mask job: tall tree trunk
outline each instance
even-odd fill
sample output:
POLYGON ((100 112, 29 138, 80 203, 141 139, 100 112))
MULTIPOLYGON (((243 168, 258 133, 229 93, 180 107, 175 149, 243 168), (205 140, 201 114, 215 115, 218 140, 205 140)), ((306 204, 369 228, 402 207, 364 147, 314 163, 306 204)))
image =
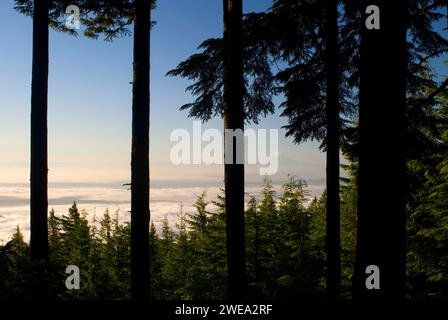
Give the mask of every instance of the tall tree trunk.
POLYGON ((361 65, 359 126, 360 138, 358 184, 358 232, 354 287, 354 297, 360 300, 396 300, 404 297, 404 288, 406 235, 405 229, 406 225, 405 205, 406 201, 405 148, 405 120, 407 56, 406 39, 407 0, 376 0, 364 2, 363 11, 370 5, 376 5, 380 10, 380 30, 368 30, 362 19, 361 65), (380 273, 380 289, 367 289, 366 280, 372 284, 365 269, 370 265, 378 266, 380 273))
POLYGON ((326 101, 327 141, 326 187, 327 191, 326 212, 327 233, 326 237, 327 257, 327 295, 329 300, 334 300, 339 298, 340 290, 341 264, 340 259, 340 198, 339 193, 340 163, 339 158, 340 148, 339 143, 340 113, 339 92, 340 84, 338 36, 338 0, 328 0, 326 4, 326 73, 327 80, 326 101))
POLYGON ((47 224, 48 204, 48 183, 47 130, 47 111, 49 43, 48 18, 49 5, 48 0, 34 0, 33 28, 32 84, 31 101, 31 160, 30 191, 30 203, 31 229, 30 235, 31 257, 36 267, 34 279, 32 285, 32 290, 33 298, 44 299, 47 293, 43 267, 48 259, 48 228, 47 224))
POLYGON ((149 227, 150 219, 149 196, 149 124, 150 94, 150 40, 151 0, 135 0, 133 64, 133 89, 132 112, 132 145, 131 174, 131 291, 132 299, 141 301, 149 299, 150 278, 149 271, 149 227))
POLYGON ((260 229, 259 214, 257 211, 256 202, 255 204, 255 209, 254 207, 255 215, 255 278, 256 282, 260 281, 261 279, 261 274, 260 257, 259 259, 260 253, 260 229))
MULTIPOLYGON (((246 291, 245 260, 245 237, 244 214, 244 164, 237 164, 237 153, 244 152, 244 146, 234 144, 226 134, 225 143, 225 149, 227 153, 232 145, 233 145, 233 164, 225 163, 225 192, 227 247, 228 277, 228 294, 230 299, 243 299, 246 291)), ((242 42, 242 0, 223 0, 224 14, 224 64, 225 68, 224 81, 224 129, 244 130, 244 111, 243 98, 244 88, 242 42)))

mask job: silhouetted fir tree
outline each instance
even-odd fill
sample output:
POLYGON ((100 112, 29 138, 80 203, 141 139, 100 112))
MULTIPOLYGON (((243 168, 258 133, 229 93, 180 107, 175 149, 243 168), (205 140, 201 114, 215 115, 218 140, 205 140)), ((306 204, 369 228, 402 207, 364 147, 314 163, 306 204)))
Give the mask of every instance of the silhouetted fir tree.
MULTIPOLYGON (((88 293, 87 297, 90 299, 114 299, 117 290, 116 285, 117 282, 114 276, 115 266, 114 261, 110 258, 114 258, 114 252, 111 251, 109 246, 114 243, 110 242, 108 243, 103 239, 104 231, 104 225, 108 223, 109 232, 110 232, 110 216, 108 210, 106 210, 100 222, 101 227, 98 229, 98 222, 95 213, 90 230, 90 240, 87 264, 87 272, 88 278, 83 283, 84 286, 88 287, 88 293)), ((111 234, 109 233, 109 242, 111 239, 111 234)))
POLYGON ((118 285, 118 289, 116 293, 116 296, 122 299, 131 299, 130 290, 130 242, 131 228, 129 223, 127 222, 123 224, 118 224, 118 213, 113 224, 115 224, 113 241, 115 242, 116 254, 116 276, 118 285))
POLYGON ((8 242, 0 247, 0 268, 1 272, 0 277, 0 301, 5 300, 23 300, 28 301, 32 298, 31 293, 31 278, 36 275, 30 256, 30 250, 29 245, 25 243, 23 235, 19 226, 16 226, 8 242))
POLYGON ((227 253, 226 230, 225 191, 221 189, 220 193, 218 194, 217 199, 211 202, 217 208, 210 213, 210 217, 208 239, 206 243, 206 253, 209 270, 210 285, 208 291, 203 293, 206 295, 205 299, 224 299, 228 298, 227 293, 227 274, 228 276, 227 253))
POLYGON ((209 250, 208 244, 210 231, 210 213, 207 209, 208 203, 206 200, 206 192, 204 191, 198 195, 194 204, 196 211, 192 213, 188 213, 186 222, 188 228, 191 245, 190 259, 194 262, 190 264, 189 276, 190 280, 187 285, 191 298, 197 300, 206 299, 210 284, 210 271, 212 267, 208 260, 209 250))
MULTIPOLYGON (((323 297, 326 292, 326 278, 325 267, 327 250, 326 249, 326 193, 325 191, 318 197, 314 197, 308 205, 308 212, 310 216, 309 237, 311 243, 314 260, 319 263, 316 268, 318 273, 316 276, 317 285, 316 286, 315 295, 323 297)), ((343 211, 341 211, 342 217, 343 215, 343 211)))
POLYGON ((286 298, 290 295, 306 298, 310 298, 314 296, 319 279, 321 265, 314 261, 314 257, 311 253, 312 248, 309 240, 309 236, 311 217, 305 206, 308 196, 307 187, 305 183, 295 177, 290 177, 288 181, 282 186, 282 195, 279 200, 278 208, 279 212, 279 221, 277 237, 279 246, 277 262, 277 273, 281 275, 277 278, 278 288, 277 296, 286 298))
POLYGON ((49 214, 48 223, 48 230, 49 252, 49 260, 53 262, 57 261, 61 259, 62 252, 61 243, 61 223, 60 219, 55 214, 54 208, 52 208, 49 214))
MULTIPOLYGON (((245 184, 244 177, 244 163, 239 162, 244 160, 244 139, 239 140, 231 135, 225 134, 224 143, 226 161, 224 165, 225 202, 228 276, 228 298, 234 300, 244 299, 246 292, 245 258, 244 189, 245 184)), ((224 22, 223 43, 223 76, 224 80, 223 107, 224 130, 243 131, 245 119, 244 102, 244 95, 245 85, 244 80, 243 43, 243 29, 242 25, 243 5, 243 0, 223 0, 223 18, 224 22)))
MULTIPOLYGON (((98 234, 96 212, 94 212, 93 220, 90 229, 90 233, 89 237, 90 241, 87 266, 88 284, 89 289, 88 294, 88 299, 93 299, 104 298, 104 294, 102 291, 107 289, 110 286, 108 282, 106 286, 103 282, 103 263, 101 255, 102 248, 100 239, 98 234)), ((86 281, 84 281, 82 285, 86 285, 86 281)))
MULTIPOLYGON (((90 229, 87 218, 87 212, 84 211, 80 212, 75 202, 69 210, 68 215, 63 215, 61 218, 62 234, 62 242, 64 250, 63 257, 65 266, 72 265, 79 266, 81 281, 88 285, 90 281, 89 268, 91 244, 92 244, 90 235, 91 235, 90 229)), ((72 290, 67 292, 67 298, 82 297, 86 298, 89 296, 90 286, 86 285, 79 290, 72 290)))
POLYGON ((23 234, 19 226, 17 225, 14 232, 11 237, 11 243, 12 249, 18 253, 19 255, 25 253, 28 249, 28 245, 25 243, 23 234))
POLYGON ((338 7, 339 1, 335 0, 327 0, 325 8, 325 42, 326 46, 325 55, 326 95, 326 179, 327 204, 326 211, 327 217, 326 221, 327 225, 327 289, 328 299, 333 300, 338 300, 340 296, 341 275, 340 240, 340 163, 339 159, 340 153, 340 86, 341 78, 340 74, 339 39, 339 34, 338 7))
POLYGON ((198 195, 194 204, 193 205, 196 209, 195 213, 187 214, 187 223, 190 229, 193 234, 195 233, 199 236, 204 235, 208 225, 209 221, 209 213, 207 209, 208 202, 206 200, 206 191, 203 191, 198 195))
POLYGON ((149 276, 149 226, 150 222, 149 191, 150 187, 149 178, 149 140, 150 78, 150 40, 151 18, 151 1, 145 0, 134 0, 134 38, 133 61, 133 83, 132 118, 132 142, 131 165, 131 295, 134 300, 148 300, 150 287, 149 276))
POLYGON ((119 298, 116 294, 117 289, 115 285, 117 283, 116 256, 116 246, 114 236, 115 231, 113 228, 113 223, 108 209, 106 209, 100 222, 100 227, 98 231, 98 237, 100 249, 100 254, 99 258, 103 264, 100 275, 101 280, 105 285, 98 285, 101 291, 98 293, 102 299, 108 299, 119 298), (106 285, 111 283, 113 285, 106 285))
POLYGON ((436 296, 442 299, 447 296, 446 261, 447 248, 445 241, 444 231, 447 227, 446 220, 447 214, 446 209, 447 181, 446 168, 447 158, 446 154, 447 142, 448 115, 446 105, 448 94, 447 88, 441 89, 446 78, 441 80, 442 85, 432 81, 435 75, 426 72, 420 76, 427 81, 427 85, 414 94, 409 100, 414 102, 413 109, 421 112, 411 113, 410 121, 415 142, 411 144, 412 148, 408 154, 408 166, 409 188, 410 192, 407 209, 408 213, 408 223, 407 227, 408 237, 407 271, 408 275, 407 294, 416 299, 427 299, 431 296, 436 296), (423 156, 421 150, 425 150, 423 156), (429 101, 427 97, 432 97, 429 101), (435 92, 439 93, 433 96, 435 92))
POLYGON ((262 214, 271 214, 275 215, 276 213, 276 193, 269 178, 265 177, 263 181, 262 198, 262 199, 259 206, 260 212, 262 214))
POLYGON ((159 258, 161 262, 162 266, 161 271, 159 275, 159 284, 160 291, 159 295, 160 299, 172 299, 172 294, 175 289, 175 285, 172 280, 173 269, 173 265, 171 260, 173 256, 174 242, 174 233, 171 228, 168 218, 164 216, 162 223, 160 234, 160 254, 159 258))
POLYGON ((10 280, 11 279, 10 274, 11 262, 8 256, 8 247, 10 246, 10 242, 0 246, 0 271, 1 269, 0 276, 0 301, 3 300, 7 299, 7 288, 8 280, 10 280))
MULTIPOLYGON (((444 155, 439 154, 440 163, 434 164, 430 163, 437 161, 434 156, 419 163, 415 162, 412 165, 411 170, 423 174, 425 180, 413 196, 414 204, 409 218, 408 229, 409 239, 408 243, 409 249, 408 255, 409 291, 414 293, 416 298, 427 299, 432 296, 436 296, 440 299, 446 299, 448 290, 448 281, 447 277, 448 265, 447 259, 448 247, 446 244, 446 235, 448 215, 446 208, 446 200, 448 193, 447 157, 445 151, 444 155)), ((444 133, 444 142, 446 149, 446 133, 444 133)))
POLYGON ((363 3, 365 7, 369 5, 377 5, 381 11, 380 29, 369 30, 364 25, 361 36, 360 94, 359 127, 358 212, 358 232, 354 289, 355 298, 368 301, 373 299, 398 301, 404 298, 406 227, 405 207, 406 203, 405 151, 406 139, 405 135, 406 125, 406 84, 407 62, 406 38, 408 9, 408 1, 375 1, 363 3), (381 278, 381 290, 369 290, 365 285, 366 269, 370 264, 379 267, 381 278), (388 180, 388 187, 395 192, 383 193, 381 187, 384 183, 384 175, 388 180), (387 156, 387 166, 378 165, 384 161, 387 156))
POLYGON ((259 269, 260 282, 259 286, 263 287, 263 294, 269 297, 272 293, 272 282, 275 278, 273 272, 271 263, 272 261, 271 257, 277 257, 278 238, 276 237, 278 229, 278 212, 276 204, 276 198, 277 196, 271 182, 268 178, 265 178, 263 182, 263 188, 261 194, 261 199, 258 208, 259 232, 260 230, 259 239, 259 269))
MULTIPOLYGON (((448 47, 447 42, 435 27, 435 22, 443 16, 440 10, 441 3, 437 1, 423 1, 418 0, 407 2, 407 38, 406 53, 400 58, 407 60, 407 72, 404 72, 407 83, 406 87, 407 97, 406 114, 407 124, 405 141, 401 141, 400 146, 405 146, 408 159, 420 158, 431 149, 426 134, 422 133, 420 128, 423 123, 428 128, 434 123, 426 113, 425 103, 427 97, 422 97, 422 87, 435 87, 434 79, 430 79, 424 75, 429 69, 429 61, 433 58, 437 57, 446 52, 448 47)), ((351 25, 365 27, 365 15, 360 15, 368 4, 360 2, 347 1, 351 6, 351 25)), ((356 159, 359 153, 359 133, 357 128, 352 132, 356 133, 351 137, 353 144, 349 151, 356 159)), ((407 180, 410 193, 416 180, 410 175, 408 170, 407 180)), ((390 61, 390 57, 386 58, 378 58, 378 64, 386 64, 390 61)), ((381 44, 375 48, 387 47, 385 39, 381 38, 381 44)), ((382 160, 370 157, 371 162, 377 164, 382 160)), ((371 189, 380 190, 371 184, 371 189)), ((379 136, 374 136, 377 141, 381 140, 379 136)), ((380 55, 372 52, 372 57, 380 55)), ((377 174, 369 170, 373 177, 377 174)), ((387 176, 386 172, 381 172, 382 176, 387 176)), ((372 67, 372 69, 380 70, 377 67, 372 67)), ((384 144, 385 149, 391 149, 384 144)), ((384 56, 389 53, 386 49, 384 56)), ((378 79, 377 83, 382 82, 378 79)))
POLYGON ((406 1, 376 1, 362 4, 366 7, 373 4, 381 9, 381 26, 379 30, 369 30, 364 25, 361 36, 359 136, 358 203, 358 223, 356 261, 354 288, 354 298, 359 299, 401 300, 404 296, 405 256, 406 235, 405 200, 406 187, 405 174, 405 117, 407 57, 406 46, 406 31, 408 8, 406 1), (376 265, 381 273, 381 290, 369 290, 365 285, 366 270, 369 265, 376 265), (378 178, 387 175, 389 188, 395 193, 380 194, 382 201, 378 201, 380 188, 383 182, 378 178), (384 159, 387 154, 387 163, 384 159), (381 128, 377 129, 380 122, 381 128))
POLYGON ((348 178, 341 178, 341 296, 346 299, 352 298, 352 280, 354 272, 354 267, 356 251, 357 211, 357 163, 346 159, 350 161, 348 165, 342 165, 343 170, 348 173, 348 178))
POLYGON ((161 252, 159 242, 160 244, 160 238, 157 232, 155 225, 153 221, 151 221, 149 238, 150 244, 150 249, 149 254, 151 263, 150 264, 151 286, 150 294, 152 299, 159 299, 159 295, 158 295, 161 290, 160 281, 159 281, 162 265, 160 258, 161 252))
POLYGON ((250 199, 247 204, 246 215, 246 259, 248 282, 248 297, 262 298, 262 289, 260 285, 261 276, 260 255, 260 220, 257 205, 257 200, 255 196, 250 196, 250 199))
POLYGON ((192 260, 191 251, 192 251, 189 233, 187 229, 187 215, 183 211, 183 207, 182 204, 177 219, 176 227, 177 231, 175 242, 175 247, 173 257, 171 262, 176 268, 174 273, 175 285, 174 295, 176 299, 186 300, 193 298, 188 290, 188 283, 192 281, 191 272, 191 264, 196 262, 192 260))
MULTIPOLYGON (((33 51, 31 95, 31 149, 30 200, 30 215, 31 219, 30 238, 30 243, 31 255, 36 268, 36 273, 46 273, 45 264, 48 259, 48 232, 47 225, 48 203, 48 163, 47 118, 48 70, 48 61, 49 57, 48 48, 49 0, 34 0, 33 23, 33 51)), ((33 299, 46 299, 47 295, 47 284, 43 282, 45 276, 34 278, 33 285, 33 299)))
MULTIPOLYGON (((192 102, 181 106, 179 110, 188 110, 188 116, 207 121, 216 116, 223 117, 224 107, 224 65, 223 38, 212 38, 201 43, 198 48, 201 52, 194 54, 181 63, 174 69, 168 72, 167 76, 180 76, 196 82, 186 88, 197 98, 192 102)), ((268 53, 273 50, 272 45, 261 36, 255 37, 253 35, 269 34, 270 26, 262 20, 264 15, 250 14, 243 17, 243 60, 245 89, 243 93, 245 118, 247 122, 259 123, 260 118, 272 113, 274 109, 272 98, 275 92, 273 84, 273 76, 268 53)))

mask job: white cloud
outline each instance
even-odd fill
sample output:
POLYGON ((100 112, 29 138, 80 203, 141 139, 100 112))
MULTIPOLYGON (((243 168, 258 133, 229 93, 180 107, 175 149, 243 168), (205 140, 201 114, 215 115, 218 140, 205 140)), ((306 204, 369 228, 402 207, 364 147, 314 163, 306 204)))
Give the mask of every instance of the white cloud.
MULTIPOLYGON (((111 213, 119 210, 120 221, 126 221, 130 219, 130 191, 126 187, 96 186, 92 187, 86 186, 72 186, 49 187, 49 209, 54 208, 57 215, 66 214, 73 201, 77 201, 79 210, 85 209, 89 214, 89 219, 93 219, 94 212, 98 219, 108 207, 111 213)), ((176 216, 180 211, 180 205, 183 204, 183 212, 194 212, 193 204, 196 198, 203 190, 207 190, 207 201, 215 200, 220 190, 219 186, 205 188, 199 187, 170 187, 164 188, 160 187, 151 189, 151 217, 157 226, 166 215, 173 227, 176 221, 176 216)), ((18 224, 23 231, 26 239, 29 239, 29 188, 25 185, 12 185, 10 186, 0 186, 0 243, 7 241, 18 224)), ((246 193, 254 195, 260 195, 261 185, 251 185, 246 187, 246 193)), ((308 187, 314 195, 322 193, 323 187, 318 185, 312 185, 308 187)), ((273 186, 279 194, 281 186, 277 184, 273 186)))

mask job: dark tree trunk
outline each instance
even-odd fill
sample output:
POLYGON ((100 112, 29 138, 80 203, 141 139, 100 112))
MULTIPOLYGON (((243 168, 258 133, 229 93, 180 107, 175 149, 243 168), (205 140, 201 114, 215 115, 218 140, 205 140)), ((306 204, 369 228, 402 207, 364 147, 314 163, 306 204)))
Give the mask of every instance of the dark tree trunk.
POLYGON ((405 113, 407 58, 406 39, 407 0, 378 0, 364 2, 363 11, 371 4, 380 7, 380 30, 368 30, 365 25, 365 16, 362 23, 360 102, 359 128, 360 133, 358 185, 358 230, 354 288, 354 297, 360 300, 395 300, 404 298, 404 288, 406 236, 405 228, 406 224, 405 205, 406 192, 405 157, 405 113), (377 265, 380 271, 380 290, 366 288, 366 268, 370 265, 377 265))
POLYGON ((255 279, 257 282, 260 281, 261 277, 260 255, 260 231, 259 212, 258 214, 257 209, 255 206, 255 279))
POLYGON ((36 273, 33 277, 32 290, 33 298, 40 299, 44 299, 47 293, 43 266, 48 259, 48 228, 47 224, 48 204, 48 195, 47 191, 48 181, 47 134, 47 110, 49 37, 48 30, 48 13, 49 5, 48 0, 34 0, 33 29, 32 83, 31 102, 31 160, 30 191, 30 203, 31 229, 30 235, 31 257, 34 263, 36 273))
POLYGON ((149 196, 149 120, 150 98, 150 31, 151 9, 149 0, 135 0, 134 37, 134 45, 133 52, 134 56, 133 71, 132 129, 131 190, 131 294, 133 300, 149 300, 150 277, 149 272, 149 227, 150 219, 149 196))
POLYGON ((338 42, 338 23, 337 0, 328 0, 326 6, 326 74, 327 80, 326 103, 327 135, 327 160, 326 185, 327 193, 326 210, 327 232, 326 242, 327 252, 327 293, 328 299, 334 300, 339 298, 340 290, 340 277, 341 272, 340 257, 340 203, 339 190, 340 166, 339 157, 340 149, 339 145, 340 111, 339 98, 340 76, 338 62, 339 51, 338 42))
MULTIPOLYGON (((228 284, 228 294, 230 299, 243 299, 246 291, 245 262, 245 237, 244 214, 244 164, 236 164, 237 153, 245 149, 241 146, 236 147, 236 142, 233 149, 233 164, 225 164, 225 200, 227 240, 228 284)), ((244 91, 243 68, 242 39, 242 0, 223 0, 224 14, 224 63, 225 67, 224 94, 224 129, 239 129, 244 130, 244 116, 243 95, 244 91)), ((226 151, 232 142, 225 138, 226 151)))

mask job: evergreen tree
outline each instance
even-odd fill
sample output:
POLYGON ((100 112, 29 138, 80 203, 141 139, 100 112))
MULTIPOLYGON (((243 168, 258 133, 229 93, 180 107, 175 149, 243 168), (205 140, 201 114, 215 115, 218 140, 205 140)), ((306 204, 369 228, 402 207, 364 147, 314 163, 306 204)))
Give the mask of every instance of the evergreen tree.
POLYGON ((171 228, 167 217, 165 215, 162 222, 160 237, 160 258, 162 266, 161 271, 159 277, 160 287, 160 299, 172 299, 172 294, 176 289, 171 277, 173 273, 175 268, 173 265, 171 260, 173 255, 174 243, 174 233, 171 228))
POLYGON ((48 230, 49 252, 49 257, 50 261, 55 262, 60 260, 62 255, 61 238, 61 223, 60 218, 57 217, 53 208, 52 208, 49 215, 48 222, 48 230))
POLYGON ((244 299, 246 292, 245 258, 244 189, 244 139, 233 138, 233 134, 238 131, 243 134, 245 118, 244 109, 244 93, 245 87, 243 69, 243 45, 242 24, 243 0, 223 0, 223 7, 224 26, 223 43, 224 80, 223 107, 224 129, 233 133, 231 134, 225 133, 224 147, 225 151, 224 180, 226 197, 225 198, 226 223, 228 286, 228 298, 233 299, 244 299))
POLYGON ((187 289, 189 283, 194 280, 191 277, 191 264, 199 262, 191 259, 191 247, 190 236, 187 227, 187 215, 183 211, 183 205, 181 205, 180 211, 176 225, 177 233, 175 241, 175 248, 171 263, 176 267, 173 273, 173 277, 176 284, 174 294, 175 298, 183 300, 191 299, 191 296, 187 289))
POLYGON ((327 216, 327 285, 327 292, 329 300, 338 300, 340 293, 341 278, 340 235, 340 186, 339 182, 340 176, 340 163, 339 159, 340 153, 340 81, 339 35, 338 8, 339 0, 327 0, 325 8, 325 18, 326 22, 325 29, 326 52, 325 57, 326 91, 326 155, 327 159, 326 166, 326 180, 327 202, 326 212, 327 216))
MULTIPOLYGON (((355 299, 401 300, 404 296, 406 225, 405 209, 406 203, 405 150, 406 85, 407 59, 406 38, 408 7, 408 1, 380 1, 364 2, 362 6, 375 5, 381 9, 380 29, 369 30, 365 23, 361 35, 360 95, 359 120, 358 217, 357 247, 354 289, 355 299), (365 286, 367 268, 372 265, 378 266, 381 276, 381 290, 370 290, 365 286), (384 193, 380 188, 384 183, 384 175, 388 180, 388 187, 395 192, 384 193), (381 166, 385 155, 387 155, 387 166, 381 166), (377 128, 381 122, 381 130, 377 128)), ((362 17, 367 20, 368 14, 362 17)))
POLYGON ((210 273, 213 267, 209 260, 209 251, 210 246, 208 244, 210 240, 210 217, 211 213, 207 210, 208 203, 206 200, 206 192, 204 191, 198 195, 194 204, 196 211, 187 215, 187 219, 186 221, 190 238, 190 259, 195 263, 191 263, 189 273, 189 279, 191 279, 187 285, 189 294, 190 294, 192 299, 201 300, 206 299, 206 297, 210 297, 207 293, 210 287, 210 273))
POLYGON ((279 213, 278 236, 279 240, 278 259, 277 258, 279 276, 277 280, 279 288, 278 296, 289 295, 301 296, 307 298, 313 296, 315 288, 319 279, 315 274, 321 271, 316 267, 320 266, 313 261, 313 256, 310 249, 309 236, 310 222, 311 218, 305 206, 308 196, 307 186, 303 181, 299 180, 295 177, 290 177, 288 181, 282 186, 282 196, 279 202, 279 213))
POLYGON ((118 224, 118 211, 115 220, 115 224, 113 241, 115 242, 116 254, 116 269, 115 269, 118 286, 119 287, 116 293, 116 296, 123 299, 131 299, 130 290, 130 246, 131 228, 130 223, 118 224))
POLYGON ((81 277, 80 281, 84 283, 80 290, 72 290, 67 292, 67 298, 82 297, 88 297, 90 290, 89 259, 91 247, 91 233, 87 218, 87 211, 79 211, 75 202, 69 210, 68 215, 63 215, 61 219, 62 230, 63 258, 65 266, 71 265, 75 265, 79 267, 81 277))
POLYGON ((268 297, 274 295, 272 289, 273 285, 272 282, 275 278, 275 277, 271 262, 277 258, 278 241, 279 219, 276 203, 276 193, 269 178, 264 178, 263 187, 261 195, 262 198, 258 207, 259 229, 259 249, 260 281, 261 281, 260 285, 263 289, 263 294, 268 297))
POLYGON ((447 294, 447 281, 446 276, 447 266, 446 259, 447 251, 445 231, 447 226, 446 198, 447 192, 447 179, 446 168, 447 158, 446 154, 448 137, 448 115, 446 105, 448 94, 447 89, 438 90, 440 87, 431 81, 433 75, 427 73, 422 75, 422 78, 427 79, 427 86, 417 93, 412 100, 426 102, 418 106, 422 112, 416 117, 414 113, 410 121, 414 122, 414 136, 419 138, 408 155, 408 173, 410 184, 410 194, 408 202, 408 252, 407 256, 408 262, 407 266, 408 278, 408 295, 415 299, 427 299, 431 297, 445 298, 447 294), (429 100, 425 99, 439 91, 439 93, 429 100), (426 150, 425 155, 421 157, 420 150, 426 150))
MULTIPOLYGON (((31 167, 30 190, 30 214, 31 218, 30 239, 31 255, 36 267, 43 265, 44 269, 40 268, 36 269, 37 273, 44 273, 45 271, 43 264, 48 258, 48 232, 47 225, 48 203, 48 168, 47 151, 48 147, 47 134, 48 61, 49 57, 48 48, 49 0, 34 0, 33 23, 33 59, 31 103, 31 167)), ((33 283, 33 298, 38 299, 45 299, 47 295, 47 284, 42 281, 46 277, 37 277, 33 283)))
POLYGON ((260 255, 260 239, 261 233, 259 212, 257 206, 257 200, 255 196, 250 196, 250 200, 248 201, 246 213, 246 257, 247 261, 248 283, 248 296, 262 298, 261 274, 260 255))
POLYGON ((150 281, 149 269, 149 226, 150 222, 149 195, 150 184, 149 179, 149 139, 150 79, 150 40, 151 18, 151 0, 134 0, 134 28, 133 71, 132 131, 131 178, 131 289, 132 298, 136 300, 145 300, 149 298, 150 281))
POLYGON ((36 269, 33 265, 30 259, 30 247, 25 243, 23 235, 19 226, 16 226, 15 230, 11 237, 11 240, 2 247, 0 253, 0 263, 2 274, 0 277, 0 299, 25 299, 27 300, 31 298, 30 283, 33 276, 37 276, 36 269))
POLYGON ((161 272, 162 264, 160 258, 161 254, 160 245, 160 238, 157 232, 155 225, 153 221, 151 221, 149 241, 150 241, 150 252, 149 252, 151 264, 150 263, 151 284, 151 288, 150 293, 152 299, 160 299, 159 292, 161 292, 160 281, 159 282, 161 272))

